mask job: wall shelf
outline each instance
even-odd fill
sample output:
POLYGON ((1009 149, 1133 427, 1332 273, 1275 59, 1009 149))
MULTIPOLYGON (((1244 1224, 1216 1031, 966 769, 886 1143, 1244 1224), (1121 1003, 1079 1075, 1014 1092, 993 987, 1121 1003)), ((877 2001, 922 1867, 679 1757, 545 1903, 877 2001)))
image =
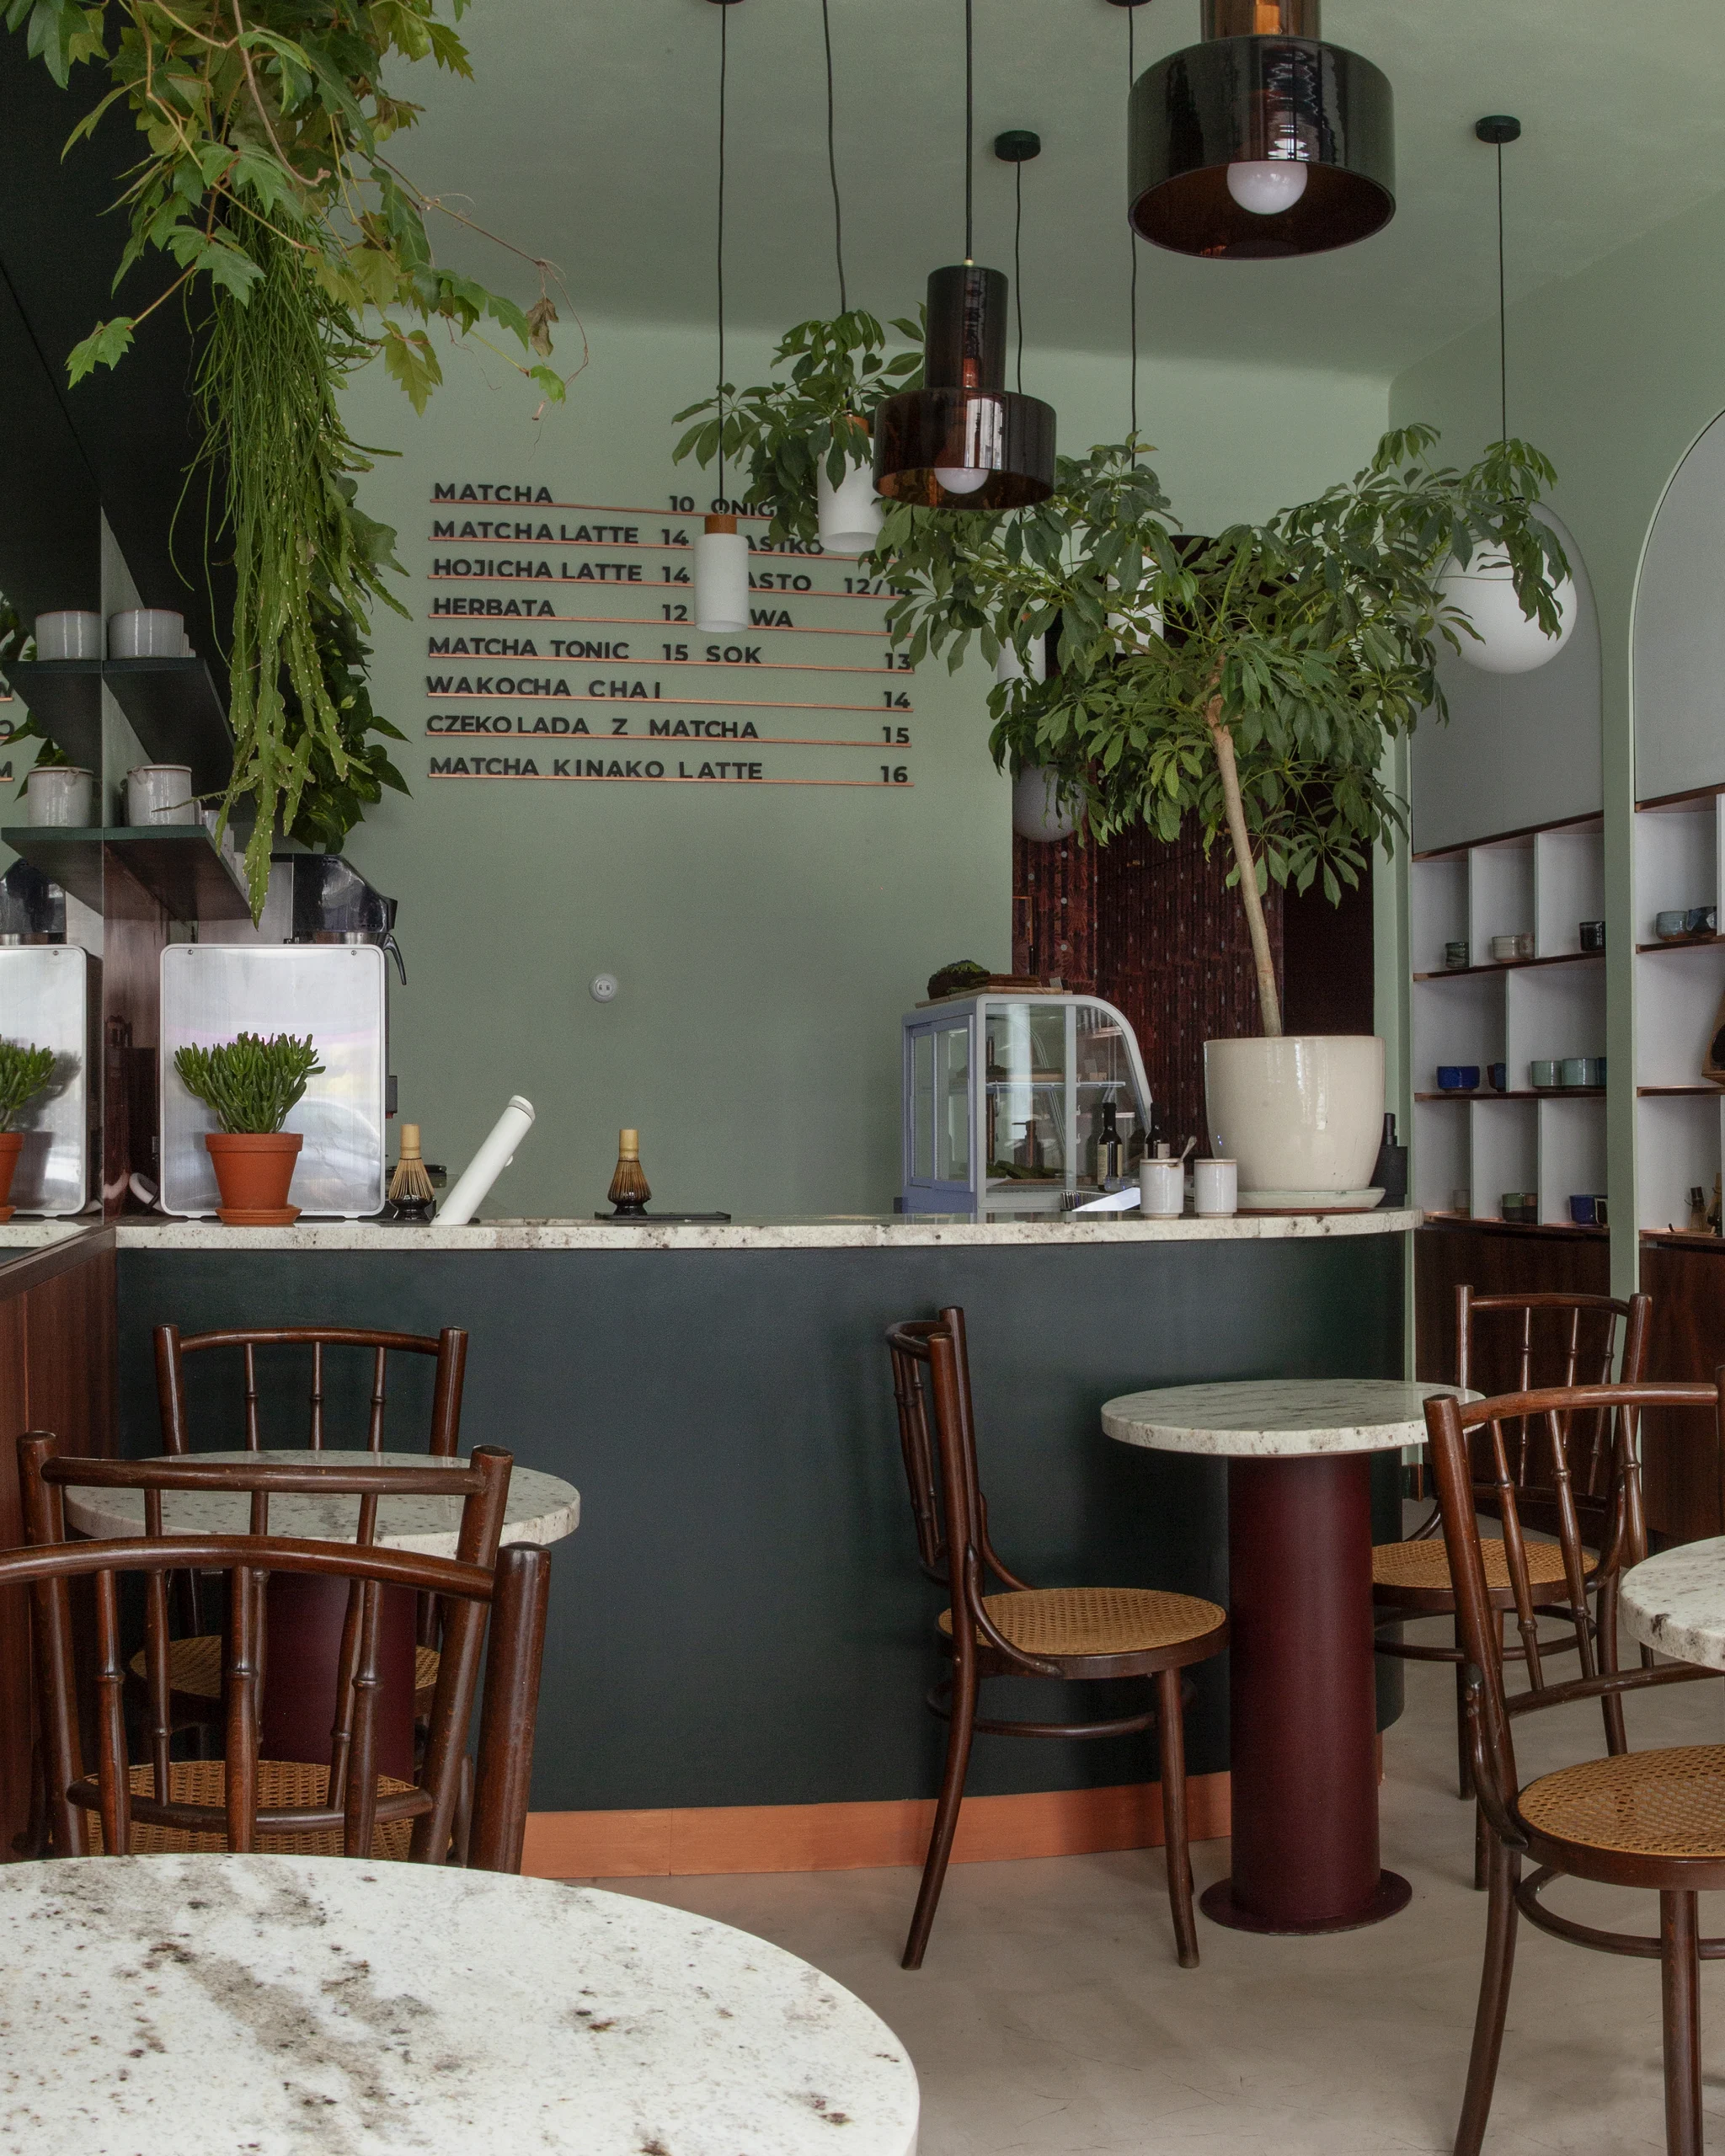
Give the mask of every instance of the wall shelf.
POLYGON ((1690 1190, 1699 1187, 1711 1204, 1714 1181, 1725 1164, 1725 1088, 1701 1076, 1725 985, 1725 941, 1716 931, 1662 940, 1653 931, 1658 912, 1719 904, 1725 879, 1725 797, 1706 789, 1637 808, 1633 825, 1638 1226, 1644 1234, 1703 1244, 1713 1239, 1688 1236, 1675 1224, 1688 1218, 1690 1190))
POLYGON ((1498 1091, 1494 1089, 1482 1087, 1472 1090, 1442 1090, 1434 1092, 1417 1092, 1413 1097, 1418 1102, 1541 1102, 1559 1100, 1605 1100, 1607 1091, 1602 1087, 1555 1087, 1498 1091))
POLYGON ((101 768, 101 664, 99 660, 8 662, 6 671, 10 686, 45 734, 76 765, 99 773, 101 768))
POLYGON ((1605 953, 1577 951, 1509 961, 1495 961, 1460 968, 1444 967, 1433 971, 1414 973, 1413 979, 1418 982, 1463 978, 1473 975, 1497 974, 1551 966, 1580 964, 1603 964, 1605 953))
POLYGON ((104 867, 109 858, 119 862, 173 919, 184 922, 249 920, 249 906, 245 889, 201 825, 156 828, 30 826, 0 830, 0 840, 83 904, 99 912, 104 910, 104 867))
POLYGON ((96 771, 101 769, 101 690, 104 684, 115 696, 150 761, 190 765, 194 791, 208 794, 226 788, 232 768, 234 742, 207 663, 200 657, 12 663, 6 670, 12 686, 51 740, 75 763, 96 771))
POLYGON ((1717 931, 1708 931, 1673 938, 1656 938, 1653 941, 1638 942, 1636 947, 1637 955, 1668 953, 1716 945, 1722 940, 1717 931))

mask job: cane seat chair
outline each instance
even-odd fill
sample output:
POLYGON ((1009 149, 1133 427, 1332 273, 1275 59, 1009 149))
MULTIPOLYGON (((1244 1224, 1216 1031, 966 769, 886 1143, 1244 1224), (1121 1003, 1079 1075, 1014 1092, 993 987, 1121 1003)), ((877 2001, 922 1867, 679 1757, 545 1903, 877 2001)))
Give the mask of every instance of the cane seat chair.
POLYGON ((1220 1653, 1229 1637, 1226 1611, 1197 1597, 1135 1588, 1035 1588, 1007 1567, 992 1545, 981 1488, 963 1310, 949 1306, 934 1320, 911 1320, 888 1329, 901 1446, 924 1573, 949 1592, 949 1605, 937 1618, 937 1641, 952 1662, 952 1678, 931 1689, 927 1705, 949 1724, 946 1762, 921 1881, 901 1966, 921 1967, 953 1849, 975 1732, 1060 1738, 1118 1736, 1157 1727, 1169 1897, 1180 1966, 1199 1965, 1187 1823, 1182 1671, 1220 1653), (977 1715, 980 1682, 990 1677, 1028 1675, 1065 1680, 1148 1678, 1154 1695, 1146 1710, 1114 1719, 1075 1724, 986 1719, 977 1715))
POLYGON ((1535 1609, 1514 1526, 1517 1502, 1503 1426, 1530 1418, 1545 1421, 1553 1434, 1575 1413, 1599 1408, 1688 1410, 1708 1414, 1716 1448, 1725 1435, 1725 1370, 1716 1383, 1560 1388, 1466 1404, 1448 1397, 1428 1401, 1426 1417, 1465 1657, 1464 1689, 1475 1789, 1488 1833, 1487 1945, 1455 2156, 1479 2156, 1503 2042, 1518 1919, 1577 1945, 1661 1961, 1667 2146, 1672 2156, 1699 2156, 1703 2146, 1698 2022, 1698 1961, 1725 1957, 1725 1941, 1699 1938, 1696 1892, 1725 1887, 1725 1744, 1622 1753, 1571 1765, 1519 1786, 1512 1726, 1519 1709, 1624 1694, 1716 1673, 1674 1663, 1614 1671, 1588 1673, 1548 1688, 1541 1700, 1506 1694, 1500 1617, 1487 1586, 1469 1443, 1487 1446, 1506 1488, 1504 1539, 1520 1624, 1530 1627, 1535 1609), (1658 1937, 1602 1930, 1557 1914, 1540 1899, 1546 1886, 1565 1877, 1657 1891, 1661 1906, 1658 1937))
MULTIPOLYGON (((259 1349, 294 1348, 311 1351, 307 1444, 313 1453, 324 1449, 330 1418, 328 1355, 369 1351, 371 1364, 366 1429, 366 1450, 383 1450, 390 1354, 435 1359, 427 1451, 432 1458, 453 1458, 458 1450, 467 1335, 462 1328, 446 1327, 435 1337, 329 1326, 231 1329, 184 1337, 175 1325, 163 1325, 154 1334, 158 1408, 165 1453, 187 1455, 192 1449, 185 1362, 189 1356, 237 1350, 243 1361, 244 1447, 251 1452, 262 1448, 264 1417, 259 1379, 259 1349)), ((222 1720, 222 1637, 204 1628, 195 1575, 185 1584, 189 1628, 170 1643, 170 1678, 175 1727, 222 1720)), ((422 1724, 430 1711, 439 1672, 435 1612, 428 1604, 420 1610, 415 1673, 416 1713, 422 1724)), ((133 1657, 134 1692, 143 1678, 142 1662, 133 1657)))
MULTIPOLYGON (((1648 1554, 1639 1465, 1632 1436, 1615 1406, 1601 1406, 1564 1421, 1555 1445, 1545 1428, 1520 1428, 1504 1454, 1520 1507, 1559 1528, 1558 1542, 1521 1541, 1521 1561, 1532 1604, 1569 1629, 1545 1637, 1530 1661, 1525 1641, 1505 1645, 1509 1658, 1526 1662, 1531 1687, 1543 1684, 1543 1657, 1574 1652, 1583 1634, 1595 1638, 1603 1668, 1616 1667, 1616 1588, 1622 1568, 1648 1554), (1579 1569, 1567 1558, 1560 1529, 1571 1514, 1579 1525, 1579 1569)), ((1644 1377, 1652 1298, 1642 1293, 1626 1301, 1590 1294, 1545 1292, 1481 1295, 1465 1283, 1456 1292, 1457 1385, 1471 1390, 1507 1365, 1514 1375, 1505 1390, 1524 1394, 1548 1381, 1567 1387, 1610 1384, 1621 1330, 1621 1384, 1635 1384, 1644 1377)), ((1377 1652, 1398 1658, 1449 1662, 1456 1668, 1457 1789, 1464 1801, 1472 1795, 1458 1620, 1453 1646, 1400 1637, 1407 1620, 1457 1613, 1439 1508, 1437 1505, 1413 1536, 1373 1548, 1373 1594, 1377 1652)), ((1493 1605, 1505 1616, 1515 1605, 1505 1540, 1482 1536, 1482 1574, 1493 1605)), ((1600 1700, 1608 1750, 1625 1749, 1621 1702, 1610 1694, 1600 1700)), ((1487 1513, 1502 1509, 1502 1494, 1482 1460, 1476 1477, 1477 1497, 1487 1513)))
MULTIPOLYGON (((512 1465, 508 1453, 481 1447, 467 1467, 102 1460, 57 1456, 51 1436, 30 1433, 19 1441, 20 1483, 30 1553, 59 1559, 56 1568, 17 1573, 33 1585, 47 1824, 54 1854, 224 1848, 446 1860, 450 1854, 494 1868, 518 1868, 526 1765, 498 1755, 507 1727, 530 1753, 546 1597, 543 1568, 521 1568, 514 1552, 497 1553, 512 1465), (268 1655, 265 1580, 275 1572, 313 1574, 349 1584, 336 1675, 336 1709, 328 1764, 259 1758, 260 1709, 268 1655), (411 1784, 377 1771, 381 1593, 387 1587, 446 1597, 446 1636, 423 1753, 411 1784), (173 1760, 168 1574, 187 1566, 226 1575, 230 1588, 219 1691, 224 1703, 225 1758, 217 1761, 173 1760), (410 1495, 462 1499, 456 1558, 431 1558, 379 1547, 375 1540, 379 1502, 410 1495), (138 1764, 128 1757, 116 1575, 142 1574, 148 1760, 138 1764), (63 1492, 68 1486, 142 1490, 146 1533, 128 1540, 66 1543, 63 1492), (68 1579, 95 1578, 97 1775, 83 1773, 68 1579), (360 1511, 354 1543, 287 1540, 269 1533, 271 1495, 353 1495, 360 1511), (176 1492, 242 1489, 250 1496, 250 1533, 205 1536, 164 1529, 163 1499, 176 1492), (496 1603, 483 1715, 493 1727, 490 1794, 472 1786, 467 1749, 489 1605, 496 1603), (494 1716, 491 1684, 504 1685, 494 1716)), ((0 1585, 13 1577, 0 1556, 0 1585)), ((479 1779, 488 1771, 482 1732, 479 1779)))

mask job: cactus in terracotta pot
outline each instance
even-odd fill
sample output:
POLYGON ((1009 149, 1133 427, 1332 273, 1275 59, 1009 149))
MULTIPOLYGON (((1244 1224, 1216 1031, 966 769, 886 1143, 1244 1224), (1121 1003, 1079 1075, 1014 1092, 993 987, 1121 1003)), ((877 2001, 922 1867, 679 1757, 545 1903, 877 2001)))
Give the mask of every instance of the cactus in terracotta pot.
POLYGON ((207 1048, 188 1044, 176 1050, 174 1066, 183 1086, 215 1113, 221 1128, 205 1137, 221 1193, 218 1215, 229 1225, 289 1225, 300 1210, 286 1201, 303 1138, 282 1129, 286 1118, 303 1096, 309 1079, 323 1071, 312 1038, 283 1034, 267 1038, 243 1033, 232 1041, 207 1048))
POLYGON ((23 1110, 50 1085, 56 1059, 51 1049, 0 1040, 0 1222, 10 1218, 14 1209, 8 1200, 16 1165, 24 1140, 15 1124, 23 1110))

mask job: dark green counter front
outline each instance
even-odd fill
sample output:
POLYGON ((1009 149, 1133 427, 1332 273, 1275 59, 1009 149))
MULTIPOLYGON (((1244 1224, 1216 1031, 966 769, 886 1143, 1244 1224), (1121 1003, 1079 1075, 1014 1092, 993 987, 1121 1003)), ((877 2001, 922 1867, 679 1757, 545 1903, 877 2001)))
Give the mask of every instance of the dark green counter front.
MULTIPOLYGON (((889 1321, 959 1303, 968 1312, 985 1487, 1001 1553, 1032 1582, 1155 1585, 1227 1600, 1225 1463, 1132 1449, 1103 1437, 1097 1411, 1109 1396, 1157 1385, 1263 1377, 1400 1376, 1403 1366, 1403 1233, 1304 1239, 720 1250, 425 1250, 139 1246, 122 1234, 118 1267, 121 1445, 134 1456, 159 1451, 151 1329, 323 1322, 472 1334, 462 1443, 497 1444, 580 1489, 581 1527, 556 1549, 532 1804, 549 1811, 816 1802, 932 1795, 944 1736, 922 1701, 939 1671, 932 1623, 943 1599, 918 1571, 882 1331, 889 1321)), ((979 1740, 969 1786, 979 1794, 1120 1784, 1154 1777, 1154 1738, 1079 1744, 979 1740)), ((1188 1724, 1188 1765, 1199 1774, 1227 1765, 1226 1661, 1201 1667, 1188 1724)), ((270 1444, 304 1442, 308 1358, 264 1358, 270 1444)), ((238 1369, 219 1384, 194 1360, 193 1430, 203 1445, 241 1444, 238 1369)), ((430 1401, 420 1370, 393 1374, 387 1444, 419 1445, 430 1401)), ((363 1444, 366 1369, 331 1383, 331 1444, 363 1444)), ((1398 1533, 1397 1460, 1375 1461, 1377 1535, 1398 1533)), ((1380 1723, 1399 1712, 1399 1665, 1380 1663, 1380 1723)), ((1051 1705, 1047 1684, 999 1692, 1008 1711, 1051 1705)))

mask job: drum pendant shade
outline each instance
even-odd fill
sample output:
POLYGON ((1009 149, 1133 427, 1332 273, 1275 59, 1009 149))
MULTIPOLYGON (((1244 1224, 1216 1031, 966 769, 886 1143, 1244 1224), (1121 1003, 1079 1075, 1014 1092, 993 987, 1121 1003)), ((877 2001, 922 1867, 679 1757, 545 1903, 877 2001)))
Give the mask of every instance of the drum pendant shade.
POLYGON ((928 278, 924 387, 887 399, 874 414, 875 488, 884 497, 926 507, 997 512, 1046 499, 1054 483, 1055 414, 1045 402, 1005 389, 1007 280, 1002 273, 968 263, 937 270, 928 278))
POLYGON ((1324 252, 1365 239, 1386 225, 1395 211, 1393 96, 1388 78, 1369 61, 1311 35, 1222 35, 1170 56, 1146 71, 1133 87, 1129 109, 1129 215, 1142 237, 1171 251, 1220 259, 1270 259, 1324 252), (1231 167, 1280 163, 1303 164, 1306 184, 1289 206, 1260 215, 1239 200, 1229 184, 1231 167))

